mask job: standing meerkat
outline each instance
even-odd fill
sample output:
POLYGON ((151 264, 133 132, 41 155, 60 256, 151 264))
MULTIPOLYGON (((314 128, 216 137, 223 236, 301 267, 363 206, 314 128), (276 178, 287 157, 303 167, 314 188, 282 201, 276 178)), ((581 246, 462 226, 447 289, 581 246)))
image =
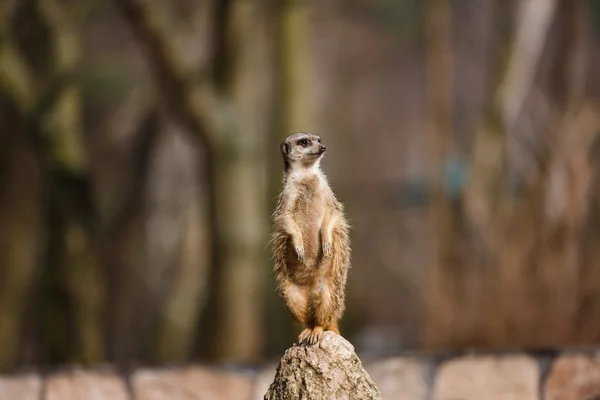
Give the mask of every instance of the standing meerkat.
POLYGON ((324 331, 329 330, 339 334, 338 322, 341 318, 345 309, 345 289, 350 262, 350 253, 349 226, 344 215, 343 205, 337 200, 320 167, 320 162, 326 150, 319 136, 309 133, 296 133, 287 137, 280 146, 284 166, 283 177, 283 185, 273 217, 274 227, 272 238, 272 247, 274 259, 274 268, 279 294, 285 302, 286 307, 295 320, 307 327, 298 337, 300 343, 313 344, 320 342, 324 331))

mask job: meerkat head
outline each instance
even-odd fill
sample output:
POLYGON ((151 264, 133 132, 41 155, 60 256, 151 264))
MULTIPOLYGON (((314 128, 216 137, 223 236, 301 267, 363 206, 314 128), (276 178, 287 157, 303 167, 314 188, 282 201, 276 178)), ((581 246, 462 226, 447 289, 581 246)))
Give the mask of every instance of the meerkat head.
POLYGON ((282 142, 280 147, 282 156, 284 161, 284 168, 286 171, 290 168, 310 168, 314 166, 318 166, 326 150, 326 146, 321 144, 321 138, 316 134, 304 133, 296 133, 289 136, 282 142))

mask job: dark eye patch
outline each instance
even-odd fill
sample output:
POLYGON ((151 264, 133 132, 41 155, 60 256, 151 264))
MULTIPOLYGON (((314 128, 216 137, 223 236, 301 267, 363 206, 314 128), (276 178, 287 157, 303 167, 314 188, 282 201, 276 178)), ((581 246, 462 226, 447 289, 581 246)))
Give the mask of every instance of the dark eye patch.
POLYGON ((308 144, 308 140, 306 139, 302 139, 298 141, 298 144, 302 146, 307 146, 308 144))

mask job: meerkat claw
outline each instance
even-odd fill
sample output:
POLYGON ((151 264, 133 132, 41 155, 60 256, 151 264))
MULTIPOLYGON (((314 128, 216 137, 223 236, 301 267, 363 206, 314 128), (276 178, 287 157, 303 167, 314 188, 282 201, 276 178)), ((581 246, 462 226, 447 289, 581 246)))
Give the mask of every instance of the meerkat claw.
POLYGON ((331 255, 331 251, 332 247, 331 243, 324 243, 323 246, 323 254, 325 258, 329 258, 331 255))
POLYGON ((304 248, 302 247, 296 247, 296 249, 295 249, 297 253, 299 263, 304 261, 304 248))
POLYGON ((320 342, 323 336, 324 331, 322 327, 315 327, 310 333, 308 338, 308 342, 310 345, 314 345, 320 342))
POLYGON ((306 343, 313 329, 307 328, 303 330, 298 337, 298 342, 300 343, 306 343))

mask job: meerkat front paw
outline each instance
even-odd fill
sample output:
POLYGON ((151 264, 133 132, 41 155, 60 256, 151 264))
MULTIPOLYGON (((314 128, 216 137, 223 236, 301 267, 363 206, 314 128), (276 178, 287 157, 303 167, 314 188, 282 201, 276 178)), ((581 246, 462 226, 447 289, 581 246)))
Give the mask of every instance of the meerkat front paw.
POLYGON ((323 246, 323 254, 324 258, 328 258, 331 256, 332 244, 329 242, 324 242, 322 248, 323 246))
POLYGON ((297 254, 298 260, 301 264, 304 260, 304 247, 301 245, 295 247, 295 250, 297 254))
POLYGON ((303 241, 301 235, 297 234, 295 235, 291 235, 292 243, 295 251, 297 255, 297 258, 300 263, 303 263, 305 254, 304 250, 303 241))

